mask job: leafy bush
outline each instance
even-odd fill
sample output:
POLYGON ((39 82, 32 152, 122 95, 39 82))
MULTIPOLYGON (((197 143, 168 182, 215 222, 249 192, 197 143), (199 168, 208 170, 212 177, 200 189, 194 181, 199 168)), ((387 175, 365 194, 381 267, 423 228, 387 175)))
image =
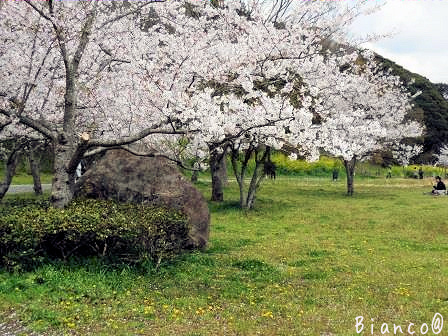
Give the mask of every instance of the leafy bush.
POLYGON ((397 172, 401 169, 402 173, 401 175, 405 177, 414 178, 418 175, 418 171, 421 167, 422 168, 424 173, 424 177, 433 177, 437 175, 443 176, 444 169, 440 167, 436 167, 427 165, 423 166, 415 165, 408 165, 410 166, 402 167, 397 167, 397 172))
POLYGON ((66 260, 71 257, 77 257, 98 256, 126 262, 137 263, 149 259, 154 262, 160 262, 161 258, 180 252, 187 238, 189 229, 186 218, 183 214, 159 207, 152 207, 135 204, 116 203, 112 201, 86 200, 74 200, 69 207, 63 210, 50 207, 47 201, 24 200, 18 204, 14 202, 7 203, 0 206, 0 265, 10 269, 29 269, 45 260, 58 259, 66 260))

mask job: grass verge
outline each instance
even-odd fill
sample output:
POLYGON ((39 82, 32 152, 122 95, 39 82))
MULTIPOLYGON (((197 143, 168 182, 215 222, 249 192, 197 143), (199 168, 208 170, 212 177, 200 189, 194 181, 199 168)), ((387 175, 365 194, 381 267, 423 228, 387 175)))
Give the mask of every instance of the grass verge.
MULTIPOLYGON (((417 336, 422 323, 430 323, 436 311, 448 319, 448 265, 446 261, 448 249, 447 207, 448 197, 434 197, 422 194, 430 190, 431 180, 361 179, 355 186, 356 195, 351 198, 345 197, 345 183, 316 178, 280 178, 274 181, 265 181, 261 188, 255 211, 245 212, 236 207, 238 195, 236 184, 232 182, 226 190, 224 203, 210 203, 212 218, 210 246, 206 252, 196 252, 182 256, 156 270, 150 266, 134 268, 123 265, 106 265, 95 259, 65 264, 46 265, 32 272, 18 274, 0 273, 0 318, 13 310, 28 328, 37 332, 85 335, 355 335, 355 318, 363 315, 365 324, 364 333, 370 335, 370 325, 374 323, 374 334, 380 334, 381 323, 388 323, 392 335, 394 322, 405 330, 412 321, 417 336)), ((208 182, 199 182, 199 187, 208 199, 210 186, 208 182)))

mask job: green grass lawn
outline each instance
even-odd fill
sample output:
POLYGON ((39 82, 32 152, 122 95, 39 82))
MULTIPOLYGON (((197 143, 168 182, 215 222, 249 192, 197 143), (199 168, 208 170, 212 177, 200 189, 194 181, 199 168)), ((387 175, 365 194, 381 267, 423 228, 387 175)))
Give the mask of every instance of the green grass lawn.
MULTIPOLYGON (((33 179, 31 175, 23 173, 18 174, 14 175, 12 182, 13 185, 33 184, 33 179)), ((46 184, 51 183, 53 177, 52 174, 41 174, 41 182, 42 184, 46 184)))
MULTIPOLYGON (((236 208, 237 192, 236 184, 232 182, 224 195, 227 201, 222 204, 210 203, 212 221, 210 243, 207 251, 187 254, 164 264, 157 271, 149 268, 112 267, 95 260, 67 265, 46 265, 32 272, 21 274, 0 273, 0 319, 10 315, 12 310, 31 330, 81 335, 355 335, 355 317, 364 316, 364 335, 369 335, 372 322, 375 335, 380 335, 381 323, 388 323, 390 335, 394 333, 393 324, 401 325, 405 335, 409 323, 414 323, 415 335, 419 335, 422 323, 428 323, 431 336, 431 322, 436 311, 448 319, 448 196, 433 197, 422 193, 431 189, 431 180, 377 179, 356 180, 354 197, 346 198, 344 181, 333 183, 328 179, 283 177, 273 181, 265 181, 260 190, 255 211, 245 212, 236 208)), ((200 182, 199 186, 207 199, 211 195, 209 182, 200 182)), ((440 335, 448 335, 447 325, 440 335)))

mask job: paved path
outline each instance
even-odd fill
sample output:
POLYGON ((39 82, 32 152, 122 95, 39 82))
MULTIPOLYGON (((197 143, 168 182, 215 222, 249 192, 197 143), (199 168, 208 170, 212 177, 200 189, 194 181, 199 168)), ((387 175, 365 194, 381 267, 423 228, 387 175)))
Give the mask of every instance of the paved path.
MULTIPOLYGON (((38 336, 38 334, 28 331, 20 322, 16 320, 16 315, 13 311, 8 313, 0 314, 0 336, 16 336, 20 335, 33 336, 38 336)), ((40 336, 45 335, 44 333, 40 336)))
MULTIPOLYGON (((19 193, 34 192, 33 187, 33 185, 29 184, 31 185, 11 185, 9 188, 7 193, 10 194, 19 193)), ((43 191, 47 191, 51 189, 51 184, 42 184, 43 191)))
POLYGON ((7 323, 5 322, 0 322, 0 336, 19 336, 17 335, 26 336, 38 336, 38 334, 30 332, 19 323, 17 322, 11 321, 7 323))
POLYGON ((9 322, 11 323, 1 323, 0 321, 0 336, 14 336, 20 333, 22 333, 26 332, 26 329, 15 323, 9 322))

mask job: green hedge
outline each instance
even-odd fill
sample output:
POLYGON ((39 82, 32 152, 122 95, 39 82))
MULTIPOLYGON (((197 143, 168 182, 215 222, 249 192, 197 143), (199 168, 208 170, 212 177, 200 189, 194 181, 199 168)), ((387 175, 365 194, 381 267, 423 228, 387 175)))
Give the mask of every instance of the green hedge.
MULTIPOLYGON (((272 160, 275 164, 277 169, 277 174, 296 176, 311 176, 331 178, 333 169, 337 168, 339 172, 339 178, 345 178, 346 174, 345 169, 340 159, 325 156, 321 156, 319 160, 315 162, 308 162, 304 160, 291 160, 285 155, 281 153, 277 153, 272 156, 272 160)), ((421 167, 424 173, 424 177, 430 177, 438 175, 443 176, 448 172, 446 168, 424 165, 410 165, 405 167, 395 166, 392 167, 392 177, 404 177, 413 178, 421 167)), ((369 162, 358 162, 356 165, 356 176, 360 177, 385 178, 389 169, 369 162)))
POLYGON ((170 256, 180 252, 187 238, 189 229, 186 218, 183 214, 159 207, 151 207, 135 204, 116 203, 112 201, 86 200, 77 200, 72 202, 68 208, 62 210, 50 207, 48 201, 22 200, 17 205, 17 199, 0 205, 0 265, 10 270, 31 268, 46 260, 66 260, 73 257, 83 257, 98 256, 122 262, 137 263, 148 260, 158 263, 162 257, 170 256))

